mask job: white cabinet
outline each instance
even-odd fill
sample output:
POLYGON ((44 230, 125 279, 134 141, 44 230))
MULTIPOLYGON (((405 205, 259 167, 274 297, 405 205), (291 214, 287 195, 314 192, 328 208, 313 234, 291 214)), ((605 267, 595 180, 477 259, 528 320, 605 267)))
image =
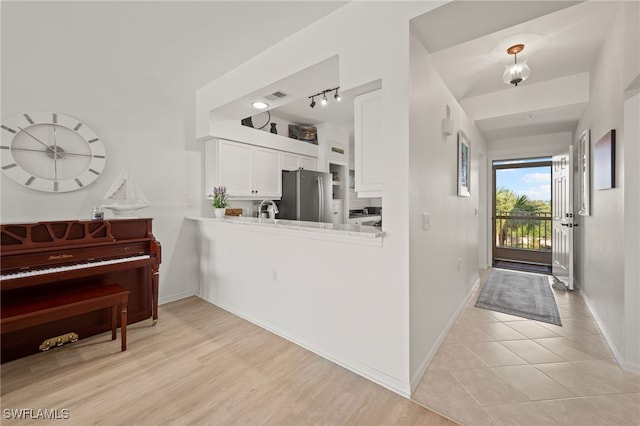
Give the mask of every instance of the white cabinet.
POLYGON ((280 166, 282 170, 289 170, 287 171, 296 170, 302 168, 306 170, 317 170, 317 159, 311 157, 289 153, 282 152, 280 155, 280 166))
MULTIPOLYGON (((218 153, 216 186, 226 186, 229 196, 248 196, 253 194, 252 181, 252 167, 253 146, 221 140, 218 143, 218 153)), ((210 192, 213 189, 209 188, 210 192)))
POLYGON ((253 174, 252 172, 253 183, 252 187, 258 197, 271 198, 281 197, 281 174, 279 153, 274 150, 256 147, 253 151, 253 174))
POLYGON ((355 189, 360 197, 378 197, 382 195, 383 158, 383 106, 381 89, 355 97, 354 102, 354 131, 355 189))
POLYGON ((278 151, 219 139, 217 153, 217 173, 216 186, 226 186, 230 197, 257 198, 281 198, 280 156, 278 151))
POLYGON ((300 165, 303 169, 308 170, 316 171, 318 170, 317 165, 317 159, 310 157, 304 156, 300 156, 300 165))
POLYGON ((282 170, 291 171, 296 170, 300 167, 299 160, 299 156, 295 154, 289 153, 281 153, 280 162, 281 168, 282 170))
POLYGON ((230 199, 248 200, 281 199, 281 170, 296 170, 301 167, 308 170, 317 170, 317 159, 306 155, 278 150, 267 147, 221 139, 213 139, 205 143, 205 186, 207 195, 211 193, 216 186, 226 186, 230 199))

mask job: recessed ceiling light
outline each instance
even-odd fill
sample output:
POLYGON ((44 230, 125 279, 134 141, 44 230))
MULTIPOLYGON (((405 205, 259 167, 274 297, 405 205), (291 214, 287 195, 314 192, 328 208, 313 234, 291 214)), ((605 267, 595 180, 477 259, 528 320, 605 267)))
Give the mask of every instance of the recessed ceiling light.
POLYGON ((527 114, 527 119, 532 120, 535 116, 533 114, 529 114, 528 116, 527 114))
POLYGON ((256 109, 264 109, 268 107, 269 106, 267 103, 260 101, 256 101, 252 103, 252 106, 256 109))

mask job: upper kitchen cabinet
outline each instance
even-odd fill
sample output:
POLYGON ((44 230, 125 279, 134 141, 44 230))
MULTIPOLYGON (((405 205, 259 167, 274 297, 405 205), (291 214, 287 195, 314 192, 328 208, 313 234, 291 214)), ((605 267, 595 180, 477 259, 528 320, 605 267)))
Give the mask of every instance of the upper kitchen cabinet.
POLYGON ((311 157, 284 152, 280 154, 280 164, 281 170, 293 171, 302 168, 306 170, 310 170, 317 171, 317 159, 312 157, 311 157))
POLYGON ((214 169, 215 173, 208 173, 207 180, 207 190, 214 186, 226 186, 230 198, 251 199, 281 198, 281 180, 280 157, 279 151, 220 139, 216 141, 210 141, 207 146, 207 171, 214 169), (208 166, 215 164, 215 169, 208 166))
POLYGON ((382 149, 383 143, 382 137, 383 131, 382 90, 376 90, 354 98, 354 119, 355 189, 359 197, 380 197, 382 193, 383 155, 382 149))

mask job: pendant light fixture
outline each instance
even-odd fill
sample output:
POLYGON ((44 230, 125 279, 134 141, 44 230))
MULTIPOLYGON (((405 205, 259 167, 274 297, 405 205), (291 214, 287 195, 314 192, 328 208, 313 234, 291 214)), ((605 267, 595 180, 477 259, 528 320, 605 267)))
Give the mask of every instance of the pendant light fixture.
POLYGON ((524 81, 529 77, 531 72, 526 60, 518 64, 517 58, 517 54, 523 51, 525 46, 524 44, 517 44, 507 48, 507 53, 510 55, 514 55, 514 64, 505 66, 505 70, 503 76, 503 81, 507 84, 511 84, 515 86, 524 81))
POLYGON ((309 97, 312 99, 310 105, 311 108, 314 108, 316 104, 314 97, 309 97))

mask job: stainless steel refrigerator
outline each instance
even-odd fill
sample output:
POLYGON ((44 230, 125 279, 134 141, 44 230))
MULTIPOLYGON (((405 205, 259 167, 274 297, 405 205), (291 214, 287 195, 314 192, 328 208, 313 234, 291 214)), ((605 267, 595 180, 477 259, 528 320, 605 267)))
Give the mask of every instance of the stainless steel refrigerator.
POLYGON ((328 173, 300 169, 293 171, 282 171, 282 196, 281 200, 278 204, 279 211, 278 218, 284 219, 332 223, 332 175, 328 173))

